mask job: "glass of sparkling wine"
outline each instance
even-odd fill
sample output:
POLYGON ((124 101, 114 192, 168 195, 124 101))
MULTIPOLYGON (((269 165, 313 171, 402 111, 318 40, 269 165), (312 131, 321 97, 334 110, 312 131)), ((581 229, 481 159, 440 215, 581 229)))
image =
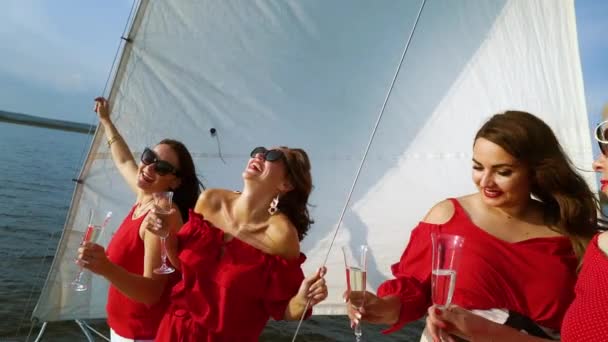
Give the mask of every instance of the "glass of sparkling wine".
POLYGON ((439 233, 431 233, 432 245, 432 276, 431 280, 432 290, 432 297, 433 303, 437 305, 440 309, 446 309, 451 303, 454 292, 458 265, 464 241, 464 237, 456 235, 439 233))
MULTIPOLYGON (((168 215, 172 207, 172 202, 173 192, 169 191, 165 192, 157 192, 153 194, 155 206, 154 210, 156 214, 161 217, 164 215, 168 215)), ((175 269, 166 263, 167 256, 166 245, 165 241, 167 236, 160 236, 161 248, 161 259, 162 263, 161 266, 153 270, 154 273, 159 274, 169 274, 175 271, 175 269)))
MULTIPOLYGON (((107 212, 105 219, 101 225, 97 225, 93 224, 93 210, 91 210, 89 217, 89 223, 86 229, 81 242, 81 246, 88 242, 96 243, 109 221, 112 216, 112 211, 107 212)), ((79 272, 74 280, 72 281, 70 285, 74 290, 80 292, 85 291, 89 288, 83 280, 84 270, 81 265, 79 272)))
MULTIPOLYGON (((350 304, 358 308, 363 307, 366 288, 366 274, 368 245, 361 245, 356 248, 352 249, 348 246, 343 246, 342 249, 344 257, 346 271, 347 289, 350 300, 350 304)), ((361 341, 362 333, 360 324, 356 324, 354 328, 354 333, 357 341, 361 341)))

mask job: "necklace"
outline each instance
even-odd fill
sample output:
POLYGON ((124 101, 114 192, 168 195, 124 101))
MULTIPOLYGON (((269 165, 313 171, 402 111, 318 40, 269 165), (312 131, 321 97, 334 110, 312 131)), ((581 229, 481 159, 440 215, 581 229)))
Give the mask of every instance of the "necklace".
POLYGON ((140 203, 137 206, 134 211, 134 215, 135 217, 139 217, 140 216, 150 208, 154 201, 152 200, 150 200, 144 204, 140 203))

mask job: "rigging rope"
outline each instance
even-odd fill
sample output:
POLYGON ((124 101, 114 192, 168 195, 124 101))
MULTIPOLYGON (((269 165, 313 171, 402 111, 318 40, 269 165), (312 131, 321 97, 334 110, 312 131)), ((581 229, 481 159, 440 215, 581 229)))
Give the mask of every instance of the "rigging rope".
MULTIPOLYGON (((418 23, 425 4, 427 0, 423 0, 419 9, 417 16, 402 53, 401 58, 394 75, 389 89, 387 93, 371 134, 362 159, 359 166, 342 210, 328 250, 326 254, 322 265, 325 266, 328 260, 332 248, 342 223, 344 216, 349 205, 356 185, 361 172, 373 141, 387 104, 402 66, 405 57, 416 29, 418 23)), ((308 300, 304 311, 299 321, 293 337, 292 342, 295 342, 297 336, 302 323, 310 304, 310 300, 308 300)))
MULTIPOLYGON (((102 91, 100 96, 104 96, 107 90, 108 85, 115 74, 114 69, 120 53, 122 45, 128 43, 124 38, 127 33, 129 29, 129 25, 134 14, 134 10, 137 8, 136 4, 140 1, 136 0, 133 0, 131 8, 122 34, 117 47, 115 55, 110 68, 102 91), (123 40, 125 41, 123 44, 123 40)), ((79 158, 81 167, 84 167, 85 157, 87 150, 87 146, 84 144, 79 158)), ((91 136, 94 125, 95 126, 94 122, 97 118, 96 114, 91 120, 89 125, 89 129, 86 134, 91 136)), ((82 169, 77 170, 73 180, 78 180, 82 169)), ((90 145, 89 148, 90 151, 90 145)))
MULTIPOLYGON (((130 23, 135 11, 138 7, 136 5, 140 0, 133 0, 131 8, 124 27, 121 39, 118 46, 104 85, 102 95, 105 94, 109 83, 114 73, 114 68, 123 44, 122 39, 128 32, 130 23)), ((82 151, 79 160, 79 165, 81 165, 81 169, 77 169, 73 180, 77 181, 84 166, 85 153, 87 152, 87 146, 83 145, 82 151)), ((37 278, 41 278, 43 267, 48 257, 48 251, 42 259, 37 278)), ((34 318, 31 322, 29 331, 25 341, 29 341, 30 338, 33 331, 34 324, 38 322, 34 318)), ((28 303, 25 309, 26 310, 30 303, 32 297, 36 287, 33 284, 30 294, 30 298, 28 299, 28 303)), ((92 120, 86 133, 88 137, 92 134, 92 130, 94 126, 92 120)), ((50 248, 50 244, 55 240, 53 239, 56 232, 52 234, 47 247, 47 252, 50 248)), ((25 311, 24 315, 17 330, 18 335, 22 322, 25 320, 25 311)))

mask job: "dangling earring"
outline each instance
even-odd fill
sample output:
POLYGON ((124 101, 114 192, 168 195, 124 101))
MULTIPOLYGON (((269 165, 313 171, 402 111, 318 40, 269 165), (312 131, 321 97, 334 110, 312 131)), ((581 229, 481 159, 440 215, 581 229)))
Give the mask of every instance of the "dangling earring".
POLYGON ((268 209, 269 214, 271 215, 275 215, 278 210, 279 199, 279 195, 278 195, 271 201, 270 206, 268 209))

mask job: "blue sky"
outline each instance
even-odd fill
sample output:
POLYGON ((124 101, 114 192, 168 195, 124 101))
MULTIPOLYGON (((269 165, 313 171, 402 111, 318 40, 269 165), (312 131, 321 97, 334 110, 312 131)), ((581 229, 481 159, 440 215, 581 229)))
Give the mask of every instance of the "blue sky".
MULTIPOLYGON (((3 0, 0 15, 0 43, 3 47, 0 56, 0 109, 60 119, 83 122, 92 122, 92 99, 102 91, 132 4, 132 0, 3 0)), ((608 102, 608 19, 608 0, 576 0, 576 7, 580 52, 583 70, 587 105, 592 124, 598 121, 603 105, 608 102)))
POLYGON ((0 43, 3 47, 0 56, 0 109, 28 114, 89 123, 93 118, 91 109, 94 97, 102 91, 122 33, 132 5, 132 0, 3 0, 0 12, 0 43))
POLYGON ((584 85, 588 112, 591 119, 590 124, 593 125, 598 122, 601 115, 602 108, 608 103, 608 1, 602 0, 576 0, 575 5, 580 54, 583 71, 584 85))

